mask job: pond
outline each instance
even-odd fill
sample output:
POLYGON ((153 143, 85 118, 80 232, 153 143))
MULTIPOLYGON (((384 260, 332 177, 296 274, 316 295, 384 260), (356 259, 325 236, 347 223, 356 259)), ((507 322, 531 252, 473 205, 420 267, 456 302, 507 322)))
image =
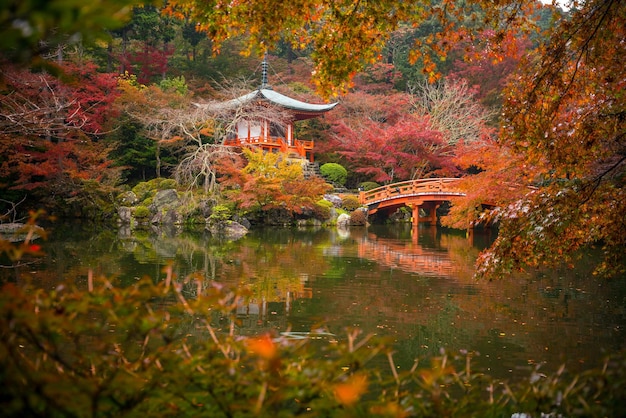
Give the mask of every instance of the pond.
POLYGON ((129 284, 144 276, 160 281, 164 276, 163 266, 171 265, 179 278, 196 272, 207 279, 233 286, 248 286, 253 297, 238 309, 238 333, 245 335, 290 332, 294 335, 322 328, 340 338, 348 327, 358 327, 365 332, 391 337, 395 345, 398 368, 411 368, 414 359, 438 355, 442 348, 455 352, 465 350, 476 352, 472 366, 498 378, 517 379, 528 377, 532 369, 539 364, 547 374, 563 364, 575 372, 599 365, 605 355, 626 348, 626 277, 609 280, 594 277, 585 259, 574 270, 560 269, 505 278, 490 282, 473 280, 473 268, 476 257, 495 237, 487 231, 466 236, 465 232, 449 231, 423 226, 414 231, 410 225, 374 226, 340 231, 336 229, 292 229, 270 228, 255 230, 242 239, 232 242, 220 241, 203 232, 134 231, 103 229, 92 226, 56 225, 51 229, 49 240, 41 242, 45 256, 36 263, 14 269, 1 269, 2 279, 20 282, 32 279, 42 286, 51 288, 63 277, 86 286, 88 271, 129 284))

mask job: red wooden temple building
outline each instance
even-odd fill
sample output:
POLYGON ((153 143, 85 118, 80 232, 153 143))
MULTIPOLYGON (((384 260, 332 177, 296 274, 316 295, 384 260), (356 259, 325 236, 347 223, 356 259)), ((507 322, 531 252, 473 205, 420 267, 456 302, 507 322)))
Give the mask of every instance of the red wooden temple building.
POLYGON ((263 60, 262 67, 262 82, 260 88, 230 101, 238 106, 244 106, 249 103, 257 102, 266 103, 270 106, 278 106, 290 116, 279 125, 275 122, 260 118, 250 119, 243 119, 237 122, 235 132, 225 140, 224 145, 236 146, 251 145, 260 147, 269 152, 280 152, 312 162, 314 161, 313 149, 314 141, 295 138, 294 132, 294 122, 317 117, 334 108, 339 103, 321 104, 314 104, 301 101, 284 95, 273 90, 267 81, 267 59, 263 60))

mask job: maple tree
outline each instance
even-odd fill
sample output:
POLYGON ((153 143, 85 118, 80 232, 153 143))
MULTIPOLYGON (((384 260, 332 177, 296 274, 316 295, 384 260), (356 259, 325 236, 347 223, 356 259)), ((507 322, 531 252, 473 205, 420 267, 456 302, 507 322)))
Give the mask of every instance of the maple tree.
POLYGON ((1 88, 3 93, 0 99, 0 126, 4 134, 32 135, 43 136, 49 139, 66 139, 79 131, 91 136, 99 134, 106 130, 108 110, 116 96, 116 78, 113 74, 99 73, 91 62, 78 65, 69 62, 57 67, 65 75, 60 79, 46 72, 37 73, 4 61, 0 72, 2 83, 1 88))
POLYGON ((28 204, 31 208, 37 205, 57 213, 79 217, 95 217, 110 204, 109 200, 111 193, 114 193, 120 181, 120 170, 112 167, 112 162, 108 157, 111 150, 100 143, 88 141, 74 141, 54 142, 37 140, 27 144, 15 144, 15 154, 11 155, 17 162, 15 169, 17 176, 11 189, 27 191, 30 197, 28 204))
POLYGON ((453 202, 448 214, 440 219, 443 226, 459 229, 464 229, 482 226, 491 227, 497 220, 498 211, 492 209, 505 206, 516 199, 520 199, 529 191, 534 177, 535 167, 523 164, 523 155, 499 143, 496 138, 488 137, 471 144, 460 142, 456 145, 453 160, 456 165, 467 174, 459 180, 456 186, 463 190, 466 195, 463 199, 458 199, 453 202))
POLYGON ((341 108, 328 118, 334 121, 334 137, 318 147, 323 151, 336 153, 347 161, 353 172, 364 175, 364 179, 384 183, 434 176, 455 176, 460 174, 453 159, 458 152, 465 152, 457 145, 460 141, 467 146, 476 142, 480 142, 494 134, 488 124, 491 113, 477 102, 471 89, 464 83, 456 81, 442 81, 433 85, 415 83, 409 94, 398 93, 385 96, 367 94, 360 92, 347 94, 341 108))
POLYGON ((508 0, 499 2, 496 7, 490 2, 479 0, 460 2, 445 0, 438 2, 423 1, 405 2, 394 0, 371 2, 300 0, 295 3, 278 3, 268 0, 240 2, 184 0, 170 0, 164 12, 183 19, 189 18, 197 22, 199 30, 206 32, 213 41, 214 52, 218 52, 226 39, 242 35, 248 36, 249 53, 255 47, 260 46, 263 51, 273 47, 281 40, 287 40, 294 49, 301 50, 311 46, 313 50, 311 56, 315 64, 314 80, 320 92, 327 95, 343 91, 350 87, 352 77, 366 65, 377 61, 386 41, 393 32, 406 22, 416 26, 431 18, 437 21, 443 29, 429 35, 423 42, 419 40, 409 56, 412 63, 419 59, 424 59, 424 70, 431 79, 436 79, 435 66, 430 54, 421 53, 424 47, 430 47, 438 55, 446 55, 459 40, 479 38, 467 27, 469 22, 475 27, 480 25, 497 28, 496 38, 509 31, 517 29, 532 19, 532 12, 538 3, 526 0, 508 0))
POLYGON ((523 62, 523 72, 509 83, 505 98, 504 115, 499 141, 503 146, 473 184, 498 179, 502 180, 516 173, 516 180, 502 182, 500 187, 494 186, 495 195, 503 196, 506 188, 509 195, 492 214, 500 223, 499 235, 494 245, 479 257, 479 274, 493 278, 509 271, 531 266, 569 264, 575 261, 580 249, 597 245, 602 249, 603 257, 596 269, 597 273, 612 274, 624 270, 626 202, 624 193, 626 133, 625 71, 618 57, 626 53, 624 44, 626 8, 622 2, 598 0, 587 2, 574 11, 571 20, 563 19, 550 39, 523 62))
POLYGON ((122 72, 127 71, 137 75, 139 83, 146 84, 159 78, 165 80, 170 59, 174 52, 174 47, 172 43, 176 35, 173 20, 161 14, 156 7, 147 4, 133 9, 132 18, 128 24, 121 30, 123 46, 118 56, 122 72))
POLYGON ((241 209, 268 211, 274 209, 278 209, 297 214, 313 210, 317 201, 332 188, 320 178, 316 177, 305 180, 301 164, 290 161, 279 153, 264 152, 260 149, 242 148, 247 164, 240 170, 229 167, 222 162, 222 187, 229 199, 237 204, 241 209))
POLYGON ((0 98, 0 124, 2 128, 0 139, 6 151, 1 158, 3 189, 24 192, 30 197, 27 205, 32 208, 42 204, 50 210, 60 210, 64 205, 70 213, 84 215, 84 209, 106 204, 106 196, 119 181, 119 170, 112 168, 108 156, 111 149, 105 144, 97 140, 108 127, 111 103, 116 98, 115 89, 116 81, 112 75, 96 73, 91 64, 77 65, 66 63, 62 66, 64 77, 58 78, 46 73, 37 73, 7 63, 2 70, 3 94, 0 98))
POLYGON ((471 44, 464 42, 456 45, 452 52, 459 56, 465 55, 463 59, 454 60, 452 68, 446 77, 447 80, 453 80, 466 83, 474 92, 475 97, 485 106, 492 106, 500 108, 502 104, 502 92, 508 80, 508 77, 514 73, 522 58, 532 47, 530 39, 526 36, 510 33, 499 41, 502 46, 508 53, 501 56, 495 56, 490 51, 495 40, 496 33, 492 30, 486 30, 479 36, 486 40, 476 44, 471 44))
POLYGON ((384 184, 410 179, 423 177, 428 173, 444 168, 445 162, 443 158, 446 148, 442 134, 432 129, 427 119, 409 116, 392 125, 370 121, 364 122, 361 126, 353 127, 341 122, 335 129, 337 135, 331 140, 331 145, 335 152, 345 158, 354 172, 366 175, 368 179, 384 184))

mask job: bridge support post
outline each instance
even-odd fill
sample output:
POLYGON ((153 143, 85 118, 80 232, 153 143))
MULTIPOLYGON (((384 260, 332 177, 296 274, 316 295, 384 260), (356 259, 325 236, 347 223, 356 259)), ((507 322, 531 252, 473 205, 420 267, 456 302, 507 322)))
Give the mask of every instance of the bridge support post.
POLYGON ((419 223, 426 223, 431 226, 437 226, 437 210, 441 203, 429 202, 423 202, 425 203, 411 205, 412 213, 412 226, 415 228, 419 226, 419 223), (419 216, 419 209, 424 209, 429 214, 424 217, 419 216))
POLYGON ((430 203, 428 206, 429 213, 428 217, 428 221, 431 227, 432 226, 436 226, 437 224, 437 210, 440 205, 441 204, 435 203, 430 203))
POLYGON ((411 206, 412 210, 412 227, 414 228, 418 228, 419 224, 419 211, 420 205, 415 204, 411 206))

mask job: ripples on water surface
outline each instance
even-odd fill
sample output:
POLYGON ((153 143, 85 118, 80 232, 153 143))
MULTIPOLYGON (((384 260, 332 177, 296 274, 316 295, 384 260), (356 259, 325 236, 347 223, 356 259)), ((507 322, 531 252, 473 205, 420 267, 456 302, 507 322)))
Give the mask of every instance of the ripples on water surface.
POLYGON ((472 277, 475 258, 493 237, 479 233, 470 239, 463 233, 421 227, 417 234, 407 226, 353 228, 348 232, 326 229, 313 230, 267 229, 252 231, 247 237, 235 242, 221 242, 200 231, 196 233, 137 232, 131 235, 119 231, 57 226, 43 247, 47 257, 36 264, 0 272, 11 280, 23 281, 32 277, 43 286, 51 287, 63 276, 84 284, 90 268, 95 274, 118 278, 125 285, 143 276, 162 279, 164 265, 172 263, 179 278, 196 271, 207 279, 231 285, 246 285, 253 295, 250 301, 238 308, 239 334, 253 335, 270 330, 300 338, 320 326, 340 339, 346 327, 360 327, 364 332, 394 337, 397 349, 396 360, 400 368, 410 368, 414 359, 438 354, 441 347, 454 351, 466 349, 480 353, 473 363, 495 377, 526 377, 535 364, 542 364, 546 371, 553 371, 563 363, 575 371, 598 365, 605 354, 625 348, 626 304, 626 281, 623 277, 609 281, 593 277, 584 262, 575 270, 559 270, 488 282, 476 282, 472 277))

